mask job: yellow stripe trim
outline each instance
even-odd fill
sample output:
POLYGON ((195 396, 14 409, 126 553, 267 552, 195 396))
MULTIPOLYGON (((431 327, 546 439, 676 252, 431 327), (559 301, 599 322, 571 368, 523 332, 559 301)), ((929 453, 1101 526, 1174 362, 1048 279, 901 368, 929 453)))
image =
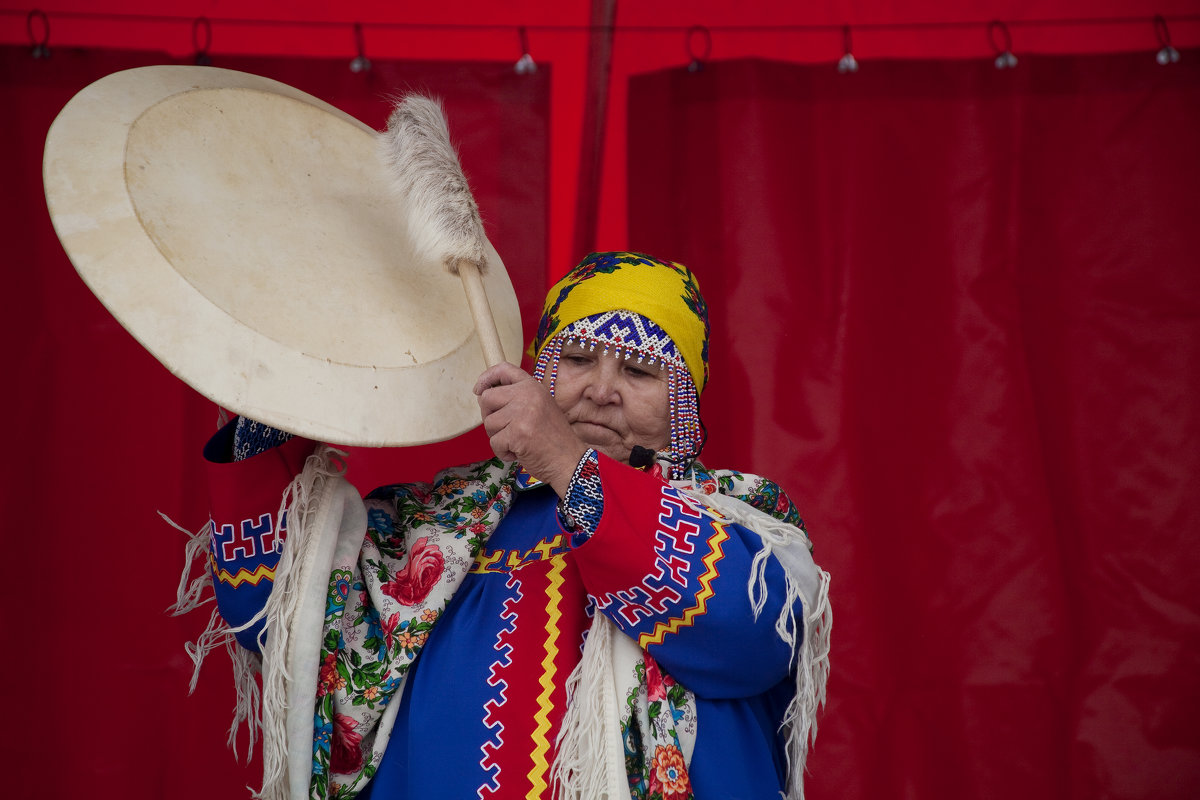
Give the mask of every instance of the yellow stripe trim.
POLYGON ((564 582, 562 575, 566 561, 562 556, 553 558, 547 575, 548 579, 546 608, 547 614, 545 650, 539 682, 542 688, 537 700, 537 710, 534 716, 535 726, 532 736, 534 748, 532 753, 533 765, 528 775, 531 785, 527 795, 528 800, 540 800, 548 789, 547 777, 549 769, 548 757, 550 746, 548 735, 551 726, 549 716, 552 709, 550 699, 555 686, 555 661, 559 652, 557 641, 560 635, 559 624, 561 617, 562 586, 564 582))
POLYGON ((715 532, 707 541, 710 551, 702 560, 705 570, 699 578, 701 589, 696 595, 696 603, 684 611, 681 616, 657 623, 652 631, 642 634, 637 643, 644 649, 652 644, 661 644, 668 633, 675 633, 683 627, 692 625, 696 617, 706 613, 708 600, 713 596, 712 582, 718 574, 716 565, 723 557, 723 544, 729 537, 725 530, 725 525, 714 520, 712 522, 715 532))

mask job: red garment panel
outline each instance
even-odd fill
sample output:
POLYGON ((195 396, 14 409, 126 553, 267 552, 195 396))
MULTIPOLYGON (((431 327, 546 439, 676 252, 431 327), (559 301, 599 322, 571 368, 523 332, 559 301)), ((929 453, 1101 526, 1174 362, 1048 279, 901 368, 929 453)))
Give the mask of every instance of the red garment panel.
MULTIPOLYGON (((210 656, 195 696, 186 696, 191 666, 182 648, 208 621, 204 610, 178 620, 164 613, 174 600, 185 539, 157 516, 159 510, 193 531, 205 523, 206 503, 198 452, 218 420, 215 407, 174 378, 125 332, 83 285, 53 233, 43 197, 41 166, 45 133, 58 111, 79 89, 108 73, 140 65, 170 62, 160 53, 55 50, 51 60, 34 61, 26 47, 0 48, 0 104, 7 110, 0 131, 5 286, 0 292, 0 328, 11 360, 2 398, 10 458, 3 491, 5 557, 0 562, 6 648, 2 678, 13 719, 3 735, 5 751, 15 766, 3 795, 14 797, 73 798, 118 795, 135 799, 245 797, 261 776, 261 759, 241 768, 224 744, 233 706, 228 659, 220 652, 210 656)), ((504 256, 529 325, 534 325, 546 281, 545 246, 549 70, 518 81, 510 65, 376 61, 368 76, 348 74, 344 60, 222 59, 222 66, 264 74, 302 88, 378 127, 384 123, 389 90, 412 87, 443 95, 451 128, 493 241, 504 256)), ((355 452, 350 475, 362 489, 391 480, 428 476, 435 469, 490 454, 483 438, 476 434, 424 449, 355 452)))
POLYGON ((690 265, 713 308, 712 382, 701 407, 710 435, 707 463, 756 470, 783 483, 806 514, 819 562, 833 574, 834 637, 829 702, 809 765, 812 798, 1186 798, 1200 785, 1200 605, 1194 590, 1200 553, 1190 540, 1200 533, 1200 165, 1200 53, 1167 69, 1144 57, 1023 58, 1015 71, 969 62, 890 62, 844 76, 829 68, 740 60, 635 77, 629 96, 629 246, 690 265))

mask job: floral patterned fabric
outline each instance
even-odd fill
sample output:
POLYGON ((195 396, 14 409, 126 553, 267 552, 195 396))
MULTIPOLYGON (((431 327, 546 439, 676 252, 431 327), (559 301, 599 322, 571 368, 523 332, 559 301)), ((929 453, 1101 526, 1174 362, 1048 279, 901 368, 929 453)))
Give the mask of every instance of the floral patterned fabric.
POLYGON ((689 800, 694 796, 680 738, 680 729, 694 738, 696 730, 696 715, 694 697, 669 675, 663 673, 654 658, 647 654, 635 669, 636 679, 634 687, 627 693, 622 718, 622 738, 631 799, 637 800, 689 800))
POLYGON ((738 499, 757 509, 801 530, 805 530, 805 524, 798 508, 778 484, 765 478, 732 470, 710 471, 697 461, 687 479, 692 482, 706 494, 720 493, 738 499))

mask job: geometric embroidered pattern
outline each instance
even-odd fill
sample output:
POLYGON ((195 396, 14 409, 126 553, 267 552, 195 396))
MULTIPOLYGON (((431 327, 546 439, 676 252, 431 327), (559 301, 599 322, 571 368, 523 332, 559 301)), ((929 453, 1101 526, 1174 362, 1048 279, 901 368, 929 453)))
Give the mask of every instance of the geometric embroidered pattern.
POLYGON ((245 460, 277 446, 293 438, 291 434, 268 425, 239 415, 236 423, 234 435, 233 454, 235 461, 245 460))
POLYGON ((717 564, 723 557, 723 544, 730 538, 723 523, 712 520, 713 535, 706 540, 710 551, 702 560, 705 570, 698 579, 701 589, 695 594, 695 603, 684 611, 680 616, 658 622, 652 631, 642 634, 637 643, 644 649, 652 644, 662 644, 666 635, 676 633, 681 628, 691 626, 696 618, 706 613, 708 600, 715 594, 712 584, 718 573, 717 564))
POLYGON ((477 796, 482 799, 498 796, 500 788, 502 753, 505 749, 505 727, 502 720, 502 708, 508 701, 508 683, 502 676, 505 670, 512 666, 513 639, 516 633, 518 615, 516 610, 523 598, 522 581, 516 574, 510 574, 505 585, 515 594, 505 601, 500 618, 507 622, 498 630, 493 648, 499 657, 490 665, 488 683, 498 694, 485 704, 483 722, 490 732, 490 737, 481 744, 482 755, 479 764, 488 775, 488 782, 480 786, 477 796))

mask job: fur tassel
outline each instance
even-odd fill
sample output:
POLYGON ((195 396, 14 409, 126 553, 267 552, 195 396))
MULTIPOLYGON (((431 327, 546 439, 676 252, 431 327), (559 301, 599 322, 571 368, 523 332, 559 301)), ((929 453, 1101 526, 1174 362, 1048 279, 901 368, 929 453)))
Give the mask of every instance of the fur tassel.
POLYGON ((447 124, 440 101, 418 95, 408 95, 397 103, 379 140, 381 156, 390 169, 393 189, 400 199, 404 210, 403 217, 418 257, 439 262, 452 274, 458 274, 458 265, 463 262, 474 264, 482 273, 487 267, 487 241, 479 211, 450 139, 447 124))

